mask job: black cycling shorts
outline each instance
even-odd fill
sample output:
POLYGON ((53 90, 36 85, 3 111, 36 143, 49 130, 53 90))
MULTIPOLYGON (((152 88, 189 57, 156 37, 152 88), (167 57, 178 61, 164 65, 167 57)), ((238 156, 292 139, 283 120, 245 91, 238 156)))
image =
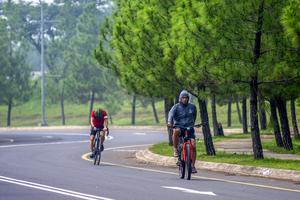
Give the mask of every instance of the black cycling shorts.
MULTIPOLYGON (((90 135, 93 136, 97 135, 96 134, 96 132, 92 126, 90 130, 90 135)), ((103 126, 99 127, 100 129, 101 130, 105 127, 103 126)))
MULTIPOLYGON (((188 138, 192 139, 196 139, 194 127, 193 129, 192 127, 189 131, 188 138)), ((179 138, 180 137, 184 137, 185 135, 185 129, 180 128, 179 138)))

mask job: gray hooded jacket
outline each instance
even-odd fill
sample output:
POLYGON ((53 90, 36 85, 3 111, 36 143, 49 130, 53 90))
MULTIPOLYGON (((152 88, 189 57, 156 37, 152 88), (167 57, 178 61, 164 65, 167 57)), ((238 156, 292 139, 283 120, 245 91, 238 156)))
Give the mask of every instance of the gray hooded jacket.
MULTIPOLYGON (((180 103, 175 104, 171 109, 169 112, 168 117, 168 124, 173 124, 173 126, 182 127, 192 127, 194 126, 197 114, 196 106, 193 104, 189 103, 185 105, 179 101, 180 103)), ((187 91, 183 90, 180 94, 179 99, 184 96, 189 96, 187 91)))

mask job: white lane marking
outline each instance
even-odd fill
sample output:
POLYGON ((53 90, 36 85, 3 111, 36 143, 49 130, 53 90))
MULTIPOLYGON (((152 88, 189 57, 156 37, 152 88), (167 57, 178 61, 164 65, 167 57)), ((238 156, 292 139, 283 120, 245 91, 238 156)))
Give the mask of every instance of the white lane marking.
POLYGON ((130 150, 121 149, 112 150, 115 152, 135 152, 139 150, 131 149, 133 150, 128 149, 130 150))
POLYGON ((37 189, 46 191, 60 194, 74 197, 82 199, 91 200, 115 200, 113 199, 99 196, 91 195, 87 194, 65 189, 54 187, 36 183, 20 180, 2 176, 0 176, 0 181, 14 184, 37 189))
POLYGON ((53 138, 53 136, 42 136, 45 138, 53 138))
POLYGON ((137 145, 123 146, 117 147, 113 147, 105 149, 106 150, 113 150, 117 149, 130 148, 147 146, 153 145, 152 142, 151 144, 147 144, 137 145))
POLYGON ((161 186, 161 187, 169 189, 178 190, 183 192, 186 193, 200 194, 205 195, 216 196, 216 194, 212 192, 207 192, 194 190, 180 187, 165 186, 161 186))
POLYGON ((115 138, 114 137, 109 135, 110 136, 105 136, 106 141, 107 140, 111 140, 115 138))
POLYGON ((12 142, 10 143, 14 142, 14 139, 10 138, 2 138, 1 141, 4 142, 12 142))
MULTIPOLYGON (((49 145, 53 145, 64 144, 81 143, 89 142, 89 140, 81 140, 79 141, 70 141, 60 142, 56 142, 40 143, 33 143, 27 144, 11 145, 6 145, 0 146, 0 148, 18 147, 20 147, 34 146, 49 145)), ((108 135, 107 140, 111 140, 115 137, 111 136, 109 136, 108 135)), ((46 137, 52 137, 50 136, 43 136, 46 137)))
POLYGON ((135 135, 146 135, 146 133, 132 133, 135 135))
POLYGON ((0 146, 0 148, 5 148, 16 147, 20 147, 35 146, 51 145, 64 144, 80 143, 90 142, 87 140, 83 140, 79 141, 74 141, 58 142, 42 143, 27 144, 13 145, 6 145, 0 146))

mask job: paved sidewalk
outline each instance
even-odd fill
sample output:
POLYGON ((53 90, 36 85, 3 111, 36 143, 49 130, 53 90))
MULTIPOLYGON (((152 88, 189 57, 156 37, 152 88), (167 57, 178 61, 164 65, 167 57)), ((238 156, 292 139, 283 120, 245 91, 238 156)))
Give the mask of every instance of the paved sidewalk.
MULTIPOLYGON (((249 139, 232 139, 215 143, 215 148, 220 151, 225 151, 225 152, 241 154, 248 154, 253 155, 252 142, 251 138, 247 138, 249 139)), ((272 152, 266 149, 262 149, 265 157, 282 159, 291 160, 300 160, 300 155, 294 154, 280 154, 272 152)), ((262 141, 269 141, 271 140, 275 137, 271 135, 262 135, 261 137, 262 141)))

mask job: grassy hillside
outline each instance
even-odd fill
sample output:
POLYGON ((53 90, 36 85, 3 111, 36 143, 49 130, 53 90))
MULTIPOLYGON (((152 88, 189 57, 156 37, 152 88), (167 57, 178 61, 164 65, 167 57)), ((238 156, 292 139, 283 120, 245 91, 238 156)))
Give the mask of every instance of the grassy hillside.
MULTIPOLYGON (((17 106, 13 107, 12 114, 12 119, 11 126, 38 126, 41 121, 41 105, 40 101, 36 99, 32 99, 32 100, 22 105, 17 106)), ((89 104, 78 104, 67 102, 65 104, 66 125, 88 125, 88 120, 89 104)), ((139 101, 136 110, 136 125, 156 125, 155 122, 151 106, 149 105, 145 107, 139 101)), ((118 113, 112 116, 113 121, 114 125, 131 125, 131 106, 129 100, 127 100, 122 107, 118 113)), ((61 113, 59 104, 46 104, 46 120, 47 124, 51 126, 56 125, 61 125, 61 113)), ((227 105, 222 106, 217 106, 217 113, 218 121, 222 123, 223 127, 226 128, 227 126, 227 105)), ((160 122, 161 123, 157 125, 165 125, 164 110, 164 105, 163 101, 157 101, 156 106, 158 113, 160 122)), ((0 109, 0 127, 6 126, 7 107, 1 104, 0 109)), ((232 127, 242 127, 238 120, 236 105, 235 102, 232 106, 232 127)), ((211 117, 211 113, 210 102, 208 102, 208 108, 209 116, 211 117)), ((94 107, 103 107, 97 101, 94 107)), ((199 109, 198 110, 197 122, 200 122, 199 109)), ((267 109, 267 119, 269 122, 269 112, 267 109)), ((300 112, 297 106, 298 113, 300 112)), ((196 100, 195 103, 198 107, 196 100)), ((287 113, 290 113, 289 109, 287 113)), ((300 116, 298 116, 299 121, 300 116)), ((240 108, 241 110, 241 103, 240 108)), ((210 122, 211 125, 211 118, 210 122)), ((248 110, 249 113, 249 107, 248 110)))

